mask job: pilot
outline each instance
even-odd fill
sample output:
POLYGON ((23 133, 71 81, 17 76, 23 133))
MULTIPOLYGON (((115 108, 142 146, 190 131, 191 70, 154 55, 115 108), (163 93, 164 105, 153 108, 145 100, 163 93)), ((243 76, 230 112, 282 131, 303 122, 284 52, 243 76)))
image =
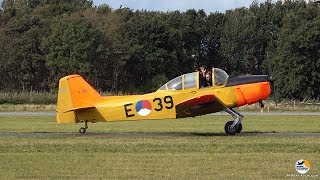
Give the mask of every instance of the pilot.
POLYGON ((208 87, 212 86, 212 82, 211 73, 212 72, 208 71, 204 74, 206 75, 200 79, 200 86, 201 88, 208 87))
POLYGON ((199 67, 198 72, 199 70, 199 80, 200 88, 203 88, 204 85, 206 80, 205 81, 206 68, 204 66, 200 66, 202 67, 199 67))
MULTIPOLYGON (((207 87, 213 86, 212 85, 212 78, 211 71, 208 71, 205 66, 201 66, 198 71, 199 71, 199 80, 200 88, 207 87)), ((213 67, 212 68, 213 70, 213 67)))
POLYGON ((206 67, 205 66, 201 66, 198 70, 201 77, 204 77, 206 72, 206 67))

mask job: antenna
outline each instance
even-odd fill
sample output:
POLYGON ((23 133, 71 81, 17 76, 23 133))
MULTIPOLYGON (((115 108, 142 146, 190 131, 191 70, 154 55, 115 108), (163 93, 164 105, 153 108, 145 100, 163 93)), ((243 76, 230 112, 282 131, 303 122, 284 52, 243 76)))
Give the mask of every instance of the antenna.
POLYGON ((182 77, 183 73, 177 69, 178 68, 173 67, 175 70, 179 72, 182 77))

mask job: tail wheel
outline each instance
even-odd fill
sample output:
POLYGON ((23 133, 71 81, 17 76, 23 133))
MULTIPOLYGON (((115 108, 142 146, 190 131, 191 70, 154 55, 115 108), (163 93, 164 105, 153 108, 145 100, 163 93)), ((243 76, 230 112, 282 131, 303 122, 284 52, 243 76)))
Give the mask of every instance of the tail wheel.
POLYGON ((229 135, 235 135, 236 133, 240 133, 242 129, 242 125, 241 123, 236 125, 237 126, 232 127, 232 125, 234 121, 228 121, 225 125, 225 132, 229 135))
POLYGON ((82 127, 79 129, 79 133, 84 134, 86 132, 86 128, 82 127))
POLYGON ((85 130, 88 129, 88 123, 87 125, 88 121, 87 120, 83 122, 85 122, 85 127, 81 127, 79 130, 79 133, 83 134, 87 131, 85 130))

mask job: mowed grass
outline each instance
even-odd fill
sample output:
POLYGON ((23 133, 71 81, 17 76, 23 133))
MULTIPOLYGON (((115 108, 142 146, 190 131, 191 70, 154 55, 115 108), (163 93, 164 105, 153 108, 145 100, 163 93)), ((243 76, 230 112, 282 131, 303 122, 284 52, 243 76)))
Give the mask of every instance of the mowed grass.
POLYGON ((291 132, 300 133, 304 132, 313 133, 320 132, 320 116, 246 116, 243 122, 243 133, 249 136, 225 136, 223 128, 226 121, 230 120, 230 116, 210 116, 173 120, 143 121, 104 123, 89 124, 88 134, 83 135, 71 134, 77 132, 81 124, 57 125, 54 117, 41 117, 0 117, 0 122, 3 126, 0 130, 0 174, 3 179, 29 178, 34 179, 217 179, 234 178, 241 179, 278 179, 287 178, 287 175, 297 175, 295 168, 296 161, 300 159, 306 159, 310 161, 311 165, 310 175, 320 175, 320 136, 258 136, 263 132, 291 132), (11 136, 15 132, 19 133, 23 132, 31 136, 11 136), (58 136, 44 135, 48 133, 54 133, 60 131, 64 134, 58 136), (40 132, 43 136, 28 134, 32 132, 40 132))

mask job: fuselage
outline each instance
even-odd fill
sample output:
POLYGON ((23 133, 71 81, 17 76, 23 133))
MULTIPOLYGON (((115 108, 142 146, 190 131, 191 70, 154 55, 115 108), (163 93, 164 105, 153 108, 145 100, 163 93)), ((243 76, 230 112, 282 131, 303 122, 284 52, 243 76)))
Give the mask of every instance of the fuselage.
POLYGON ((212 73, 211 86, 207 87, 200 86, 200 76, 199 72, 188 73, 177 77, 164 84, 160 89, 152 93, 141 95, 117 96, 102 96, 95 90, 79 75, 70 75, 63 78, 59 81, 59 87, 57 109, 57 122, 60 123, 83 122, 81 121, 90 122, 115 121, 125 120, 129 121, 133 120, 154 119, 165 119, 191 117, 217 112, 228 108, 232 108, 255 103, 267 99, 270 94, 270 86, 269 77, 262 75, 256 75, 228 78, 227 73, 220 69, 214 68, 212 73))
POLYGON ((89 120, 93 122, 102 121, 136 120, 151 119, 164 119, 190 117, 217 112, 223 110, 225 107, 232 108, 255 103, 267 99, 270 93, 270 84, 267 80, 266 81, 258 82, 237 84, 233 84, 229 86, 215 86, 204 88, 200 88, 196 87, 187 89, 175 90, 159 90, 153 93, 141 95, 119 96, 110 96, 104 97, 94 104, 95 108, 86 109, 77 111, 77 117, 79 121, 89 120), (191 103, 193 107, 177 108, 182 104, 188 101, 191 103), (212 103, 218 101, 219 101, 224 104, 212 103))

